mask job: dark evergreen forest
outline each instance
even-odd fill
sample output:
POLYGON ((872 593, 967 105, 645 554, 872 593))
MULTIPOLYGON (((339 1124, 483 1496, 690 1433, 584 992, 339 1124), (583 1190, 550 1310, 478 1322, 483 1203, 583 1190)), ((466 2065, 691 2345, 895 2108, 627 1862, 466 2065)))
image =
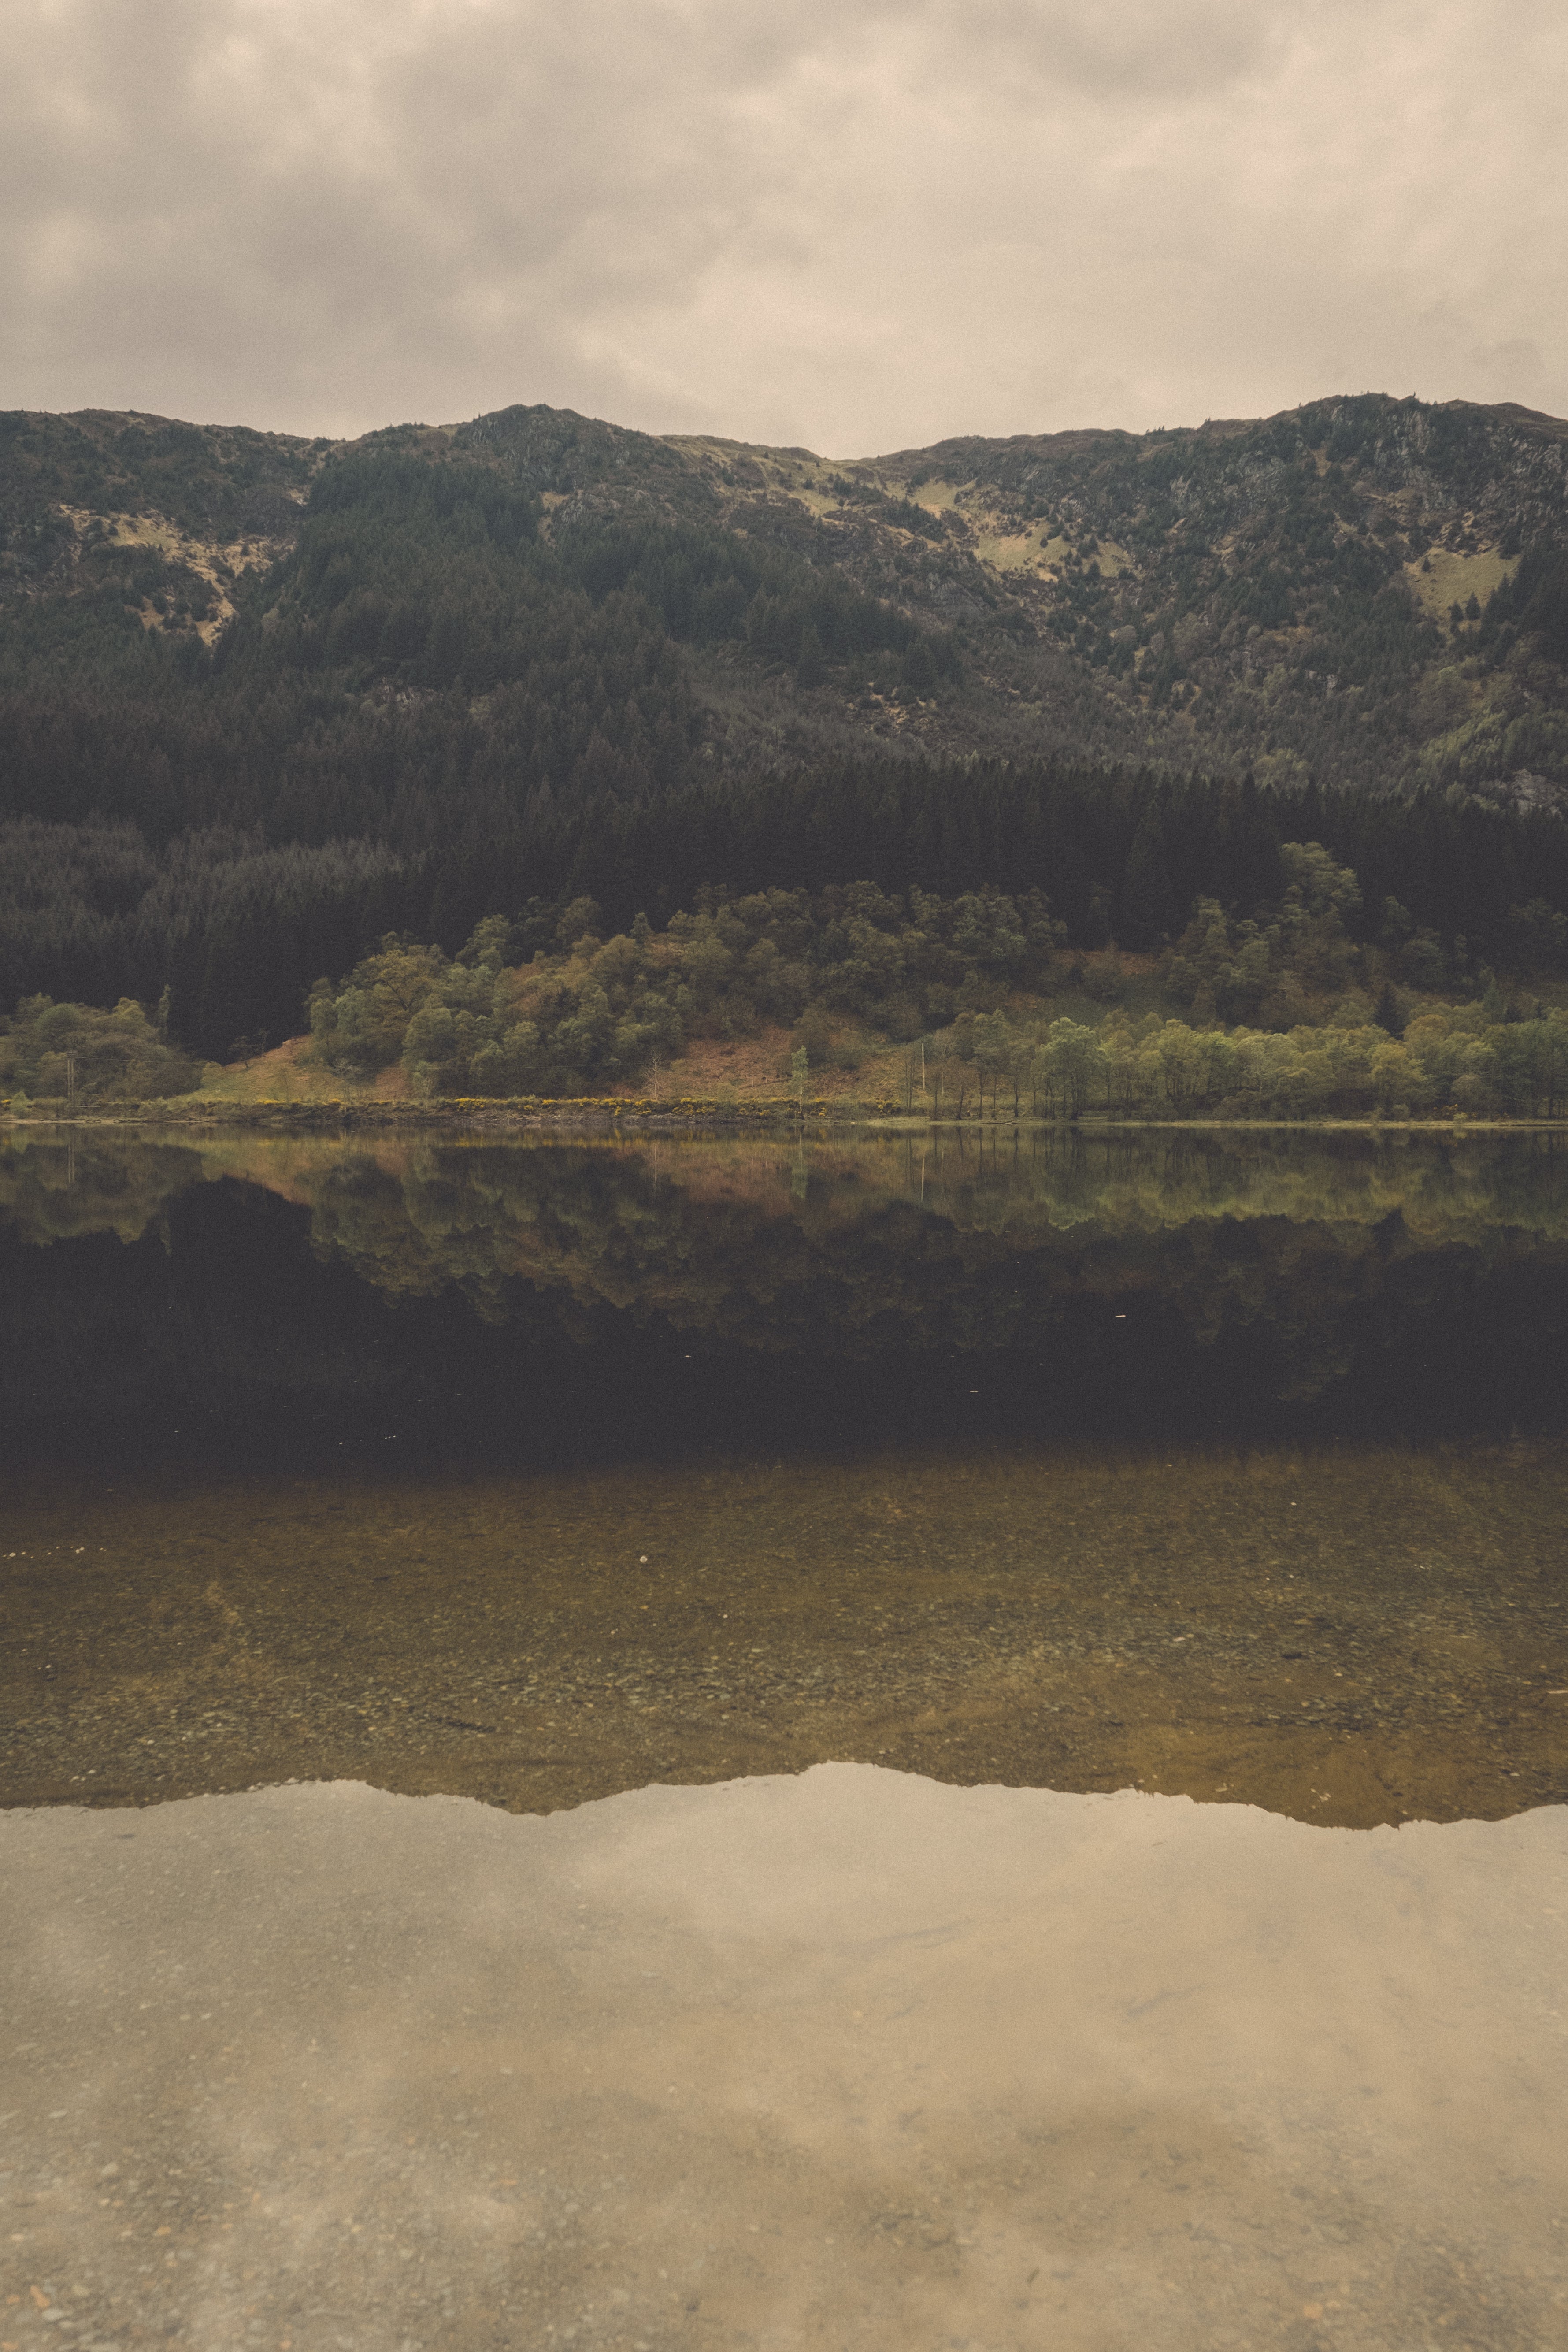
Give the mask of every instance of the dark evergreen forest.
POLYGON ((1437 945, 1431 982, 1463 985, 1485 966, 1534 972, 1558 968, 1568 894, 1568 829, 1553 815, 1310 792, 1289 801, 1241 785, 1055 768, 929 769, 869 764, 751 784, 689 785, 630 803, 605 796, 503 814, 489 833, 454 824, 455 840, 403 852, 374 839, 270 849, 259 836, 209 829, 153 848, 132 824, 16 822, 0 838, 0 988, 9 1004, 32 992, 95 1004, 170 995, 170 1031, 195 1052, 217 1057, 300 1033, 312 982, 346 971, 389 930, 436 942, 454 954, 485 915, 513 917, 520 952, 552 940, 560 911, 581 897, 596 900, 608 928, 627 929, 641 912, 657 927, 707 888, 810 890, 862 879, 897 896, 913 887, 947 895, 997 887, 1044 893, 1069 946, 1152 949, 1178 935, 1200 896, 1248 913, 1280 895, 1282 841, 1318 840, 1361 878, 1364 908, 1349 928, 1369 939, 1431 934, 1437 945))

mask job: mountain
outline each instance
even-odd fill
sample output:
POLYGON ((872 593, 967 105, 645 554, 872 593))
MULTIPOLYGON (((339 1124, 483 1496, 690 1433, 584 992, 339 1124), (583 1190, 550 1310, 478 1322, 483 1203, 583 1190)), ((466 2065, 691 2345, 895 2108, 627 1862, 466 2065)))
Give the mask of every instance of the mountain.
MULTIPOLYGON (((514 407, 455 426, 401 425, 342 443, 105 412, 0 416, 0 825, 9 824, 10 901, 0 884, 0 984, 157 992, 173 968, 189 1002, 215 929, 243 929, 251 904, 297 908, 282 989, 353 962, 374 925, 417 924, 455 946, 478 916, 582 890, 667 911, 700 882, 1010 884, 1011 844, 1035 837, 1042 886, 1075 932, 1121 921, 1159 937, 1149 887, 1169 846, 1143 820, 1147 793, 1258 784, 1291 798, 1324 839, 1323 793, 1548 813, 1568 805, 1568 424, 1524 409, 1361 396, 1189 429, 968 438, 852 462, 700 436, 655 436, 544 407, 514 407), (1075 776, 1071 840, 1021 777, 1075 776), (1138 840, 1145 883, 1131 897, 1118 879, 1138 840), (906 873, 877 845, 921 839, 906 873)), ((1527 899, 1515 850, 1491 897, 1527 899)), ((1167 886, 1178 929, 1190 892, 1167 886)), ((1342 824, 1335 855, 1363 856, 1342 824)))
POLYGON ((512 408, 454 427, 400 426, 342 444, 103 413, 0 417, 0 671, 10 699, 44 673, 57 696, 106 670, 131 689, 128 635, 236 653, 271 629, 276 685, 310 666, 339 709, 311 696, 312 724, 387 698, 465 690, 471 706, 531 675, 534 701, 550 696, 535 641, 585 597, 612 671, 564 735, 523 755, 529 786, 640 788, 705 765, 747 770, 870 747, 903 755, 1084 755, 1257 774, 1266 782, 1507 791, 1568 779, 1568 424, 1521 408, 1363 396, 1187 430, 966 438, 853 463, 715 439, 646 435, 543 407, 512 408), (603 610, 628 593, 642 599, 666 651, 603 610), (505 604, 516 643, 468 600, 505 604))

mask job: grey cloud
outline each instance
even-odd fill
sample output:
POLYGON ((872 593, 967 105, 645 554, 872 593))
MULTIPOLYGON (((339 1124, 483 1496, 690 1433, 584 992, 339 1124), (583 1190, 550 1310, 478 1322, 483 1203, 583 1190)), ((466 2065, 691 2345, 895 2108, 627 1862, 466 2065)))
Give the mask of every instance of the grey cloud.
POLYGON ((716 429, 854 452, 964 430, 1009 431, 1099 420, 1136 425, 1259 409, 1366 384, 1568 406, 1568 328, 1562 322, 1563 18, 1542 0, 1516 0, 1504 20, 1479 0, 0 0, 7 69, 0 96, 0 405, 127 405, 310 430, 353 430, 408 415, 453 418, 514 399, 545 399, 658 428, 716 429))
POLYGON ((1025 76, 1025 94, 1034 96, 1043 83, 1109 99, 1211 92, 1264 68, 1282 51, 1300 11, 1233 5, 1233 0, 1121 0, 1118 5, 1093 5, 1093 0, 981 0, 973 9, 943 0, 930 12, 949 51, 968 46, 990 50, 1007 71, 1025 76))

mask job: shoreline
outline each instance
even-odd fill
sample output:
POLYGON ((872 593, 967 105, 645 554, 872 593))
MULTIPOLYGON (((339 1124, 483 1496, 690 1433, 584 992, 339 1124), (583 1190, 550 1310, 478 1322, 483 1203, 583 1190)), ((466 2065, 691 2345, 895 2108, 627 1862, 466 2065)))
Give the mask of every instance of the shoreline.
POLYGON ((1568 1117, 1478 1118, 1463 1114, 1402 1119, 1365 1117, 1301 1118, 1202 1117, 1170 1118, 995 1114, 961 1118, 909 1110, 897 1104, 762 1099, 751 1103, 686 1097, 668 1104, 615 1098, 505 1099, 463 1098, 410 1102, 271 1101, 195 1104, 175 1099, 99 1106, 77 1111, 0 1109, 0 1129, 217 1129, 237 1128, 347 1133, 359 1129, 489 1134, 632 1135, 759 1132, 787 1137, 850 1128, 905 1133, 1059 1131, 1088 1133, 1184 1131, 1471 1135, 1568 1131, 1568 1117))

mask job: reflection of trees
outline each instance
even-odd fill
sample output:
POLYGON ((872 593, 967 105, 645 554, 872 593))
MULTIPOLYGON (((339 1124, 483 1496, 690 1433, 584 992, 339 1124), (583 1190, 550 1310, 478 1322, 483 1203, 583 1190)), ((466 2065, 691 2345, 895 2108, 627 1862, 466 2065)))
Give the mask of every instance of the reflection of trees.
MULTIPOLYGON (((948 1351, 1008 1353, 1114 1392, 1121 1367, 1147 1391, 1202 1357, 1279 1399, 1313 1397, 1380 1364, 1394 1385, 1479 1299, 1494 1321, 1520 1297, 1541 1325, 1568 1273, 1568 1190, 1555 1138, 1414 1139, 1244 1138, 1145 1132, 912 1143, 890 1137, 810 1150, 804 1193, 795 1147, 750 1142, 641 1145, 426 1142, 365 1150, 331 1142, 29 1145, 0 1152, 0 1213, 22 1239, 39 1244, 100 1232, 129 1241, 158 1222, 175 1197, 227 1175, 309 1210, 310 1249, 340 1284, 352 1275, 366 1300, 429 1301, 460 1293, 498 1334, 529 1328, 541 1346, 617 1348, 662 1330, 715 1351, 889 1365, 948 1351)), ((291 1347, 310 1349, 308 1285, 291 1347)), ((322 1328, 321 1376, 332 1386, 331 1335, 322 1328)))
MULTIPOLYGON (((91 1127, 74 1129, 65 1140, 18 1129, 0 1138, 0 1225, 36 1246, 92 1234, 111 1234, 128 1244, 159 1222, 177 1198, 203 1182, 228 1177, 306 1205, 326 1168, 342 1157, 342 1145, 320 1139, 306 1143, 247 1135, 174 1141, 116 1135, 91 1127)), ((404 1146, 381 1142, 365 1154, 377 1165, 396 1170, 408 1157, 404 1146)))
POLYGON ((201 1154, 184 1145, 102 1139, 89 1129, 71 1143, 41 1143, 19 1134, 0 1144, 0 1220, 26 1242, 38 1245, 104 1232, 132 1243, 158 1220, 173 1199, 205 1174, 201 1154))
POLYGON ((734 1152, 721 1172, 698 1151, 668 1153, 657 1189, 648 1150, 428 1148, 397 1179, 351 1160, 329 1169, 311 1196, 313 1244, 386 1291, 409 1295, 458 1285, 486 1317, 505 1319, 521 1280, 579 1328, 605 1307, 721 1345, 868 1358, 900 1349, 1036 1350, 1106 1327, 1110 1304, 1135 1297, 1205 1349, 1248 1333, 1267 1341, 1277 1394, 1314 1395, 1345 1372, 1384 1314, 1406 1319, 1437 1291, 1497 1268, 1568 1259, 1568 1195, 1551 1139, 1386 1150, 1266 1146, 1238 1150, 1205 1139, 1142 1137, 1046 1139, 1031 1152, 927 1154, 924 1207, 908 1148, 889 1143, 836 1152, 798 1200, 786 1152, 734 1152))
MULTIPOLYGON (((100 1229, 131 1240, 193 1183, 231 1176, 310 1207, 317 1247, 343 1250, 379 1288, 406 1292, 525 1272, 551 1276, 622 1261, 631 1236, 668 1233, 683 1202, 706 1224, 742 1212, 767 1226, 792 1220, 815 1234, 912 1204, 960 1231, 1028 1240, 1091 1224, 1111 1237, 1168 1232, 1192 1224, 1276 1219, 1342 1228, 1384 1226, 1392 1216, 1426 1242, 1481 1245, 1500 1232, 1568 1239, 1568 1145, 1555 1136, 1415 1137, 1228 1135, 1220 1130, 1092 1129, 991 1136, 958 1130, 805 1146, 806 1209, 801 1209, 801 1149, 770 1141, 416 1142, 207 1136, 192 1142, 142 1141, 88 1129, 68 1143, 16 1134, 0 1145, 0 1214, 37 1243, 100 1229)), ((693 1234, 683 1231, 678 1278, 691 1278, 693 1234)))

